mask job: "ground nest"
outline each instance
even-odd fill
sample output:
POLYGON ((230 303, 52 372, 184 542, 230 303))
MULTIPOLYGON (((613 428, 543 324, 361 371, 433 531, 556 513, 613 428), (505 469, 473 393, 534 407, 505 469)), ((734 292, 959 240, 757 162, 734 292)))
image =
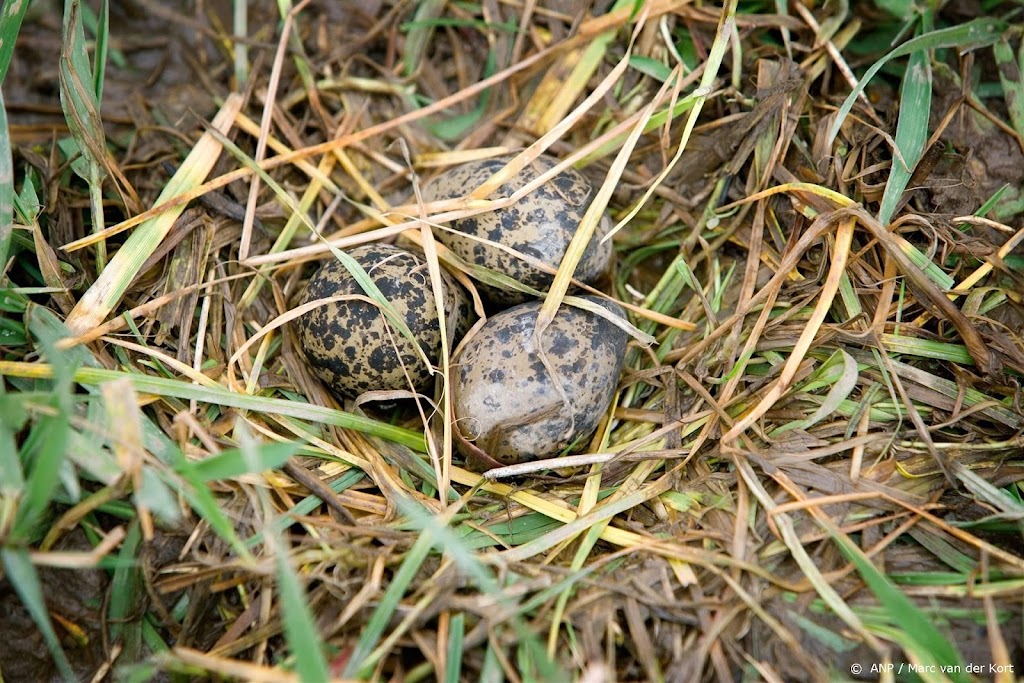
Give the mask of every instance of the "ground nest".
MULTIPOLYGON (((392 680, 496 681, 1013 680, 1024 672, 1024 411, 1020 389, 1024 366, 1024 87, 1019 4, 810 3, 565 0, 279 3, 284 10, 225 2, 48 3, 6 3, 0 21, 4 120, 0 124, 0 676, 4 680, 392 680), (507 200, 469 186, 456 198, 425 202, 422 189, 441 172, 471 160, 505 158, 522 167, 544 154, 581 172, 596 190, 581 232, 610 216, 615 265, 592 290, 620 302, 631 333, 616 391, 593 436, 560 457, 489 470, 460 456, 448 388, 453 372, 446 348, 429 398, 370 401, 333 396, 308 369, 294 323, 303 288, 321 263, 368 241, 415 245, 470 290, 478 317, 492 313, 476 291, 516 284, 460 258, 435 239, 436 227, 507 200)), ((579 253, 557 268, 542 310, 555 310, 568 293, 579 253)))

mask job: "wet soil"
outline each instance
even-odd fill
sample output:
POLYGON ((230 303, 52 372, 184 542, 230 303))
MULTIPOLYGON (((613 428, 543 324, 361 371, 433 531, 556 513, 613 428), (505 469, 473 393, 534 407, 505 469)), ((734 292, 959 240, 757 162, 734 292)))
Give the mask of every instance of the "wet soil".
MULTIPOLYGON (((37 570, 49 613, 74 671, 82 680, 88 680, 103 664, 105 657, 103 619, 109 579, 105 571, 94 569, 61 569, 42 567, 37 570)), ((0 580, 0 655, 0 670, 5 681, 59 681, 60 677, 49 656, 47 646, 33 619, 8 581, 0 580)), ((61 540, 55 550, 89 552, 92 547, 81 530, 77 530, 61 540)))

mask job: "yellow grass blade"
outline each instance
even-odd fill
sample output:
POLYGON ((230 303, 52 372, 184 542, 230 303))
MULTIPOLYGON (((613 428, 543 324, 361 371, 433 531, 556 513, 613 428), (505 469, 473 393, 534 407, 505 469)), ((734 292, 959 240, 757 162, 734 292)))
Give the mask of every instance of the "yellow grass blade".
MULTIPOLYGON (((142 224, 132 233, 86 293, 81 298, 66 320, 66 326, 79 336, 102 323, 118 304, 145 262, 157 249, 184 209, 183 204, 156 216, 142 224)), ((220 144, 211 133, 203 135, 160 195, 157 204, 161 204, 204 181, 212 169, 222 149, 220 144)), ((213 121, 212 127, 224 134, 228 132, 242 104, 241 95, 233 94, 228 97, 213 121)))
POLYGON ((804 327, 796 344, 778 380, 771 389, 751 411, 742 417, 722 438, 723 442, 731 441, 747 429, 770 409, 787 391, 831 307, 841 281, 849 254, 856 219, 848 216, 837 228, 835 244, 832 253, 832 264, 811 318, 804 327))

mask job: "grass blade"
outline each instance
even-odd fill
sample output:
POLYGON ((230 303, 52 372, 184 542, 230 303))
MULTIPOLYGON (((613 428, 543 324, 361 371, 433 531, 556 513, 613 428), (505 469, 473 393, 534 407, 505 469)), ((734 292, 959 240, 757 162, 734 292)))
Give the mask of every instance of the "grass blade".
POLYGON ((0 85, 3 84, 13 53, 21 25, 28 8, 31 3, 27 1, 21 2, 5 2, 0 10, 0 85))
MULTIPOLYGON (((186 400, 194 400, 247 410, 294 417, 299 419, 351 429, 386 439, 426 453, 423 435, 413 431, 349 413, 295 401, 257 396, 233 392, 221 387, 195 385, 189 382, 134 373, 96 368, 80 368, 73 375, 74 381, 84 385, 94 386, 124 377, 130 378, 136 390, 143 393, 186 400)), ((53 377, 53 368, 43 364, 0 361, 0 375, 40 378, 53 377)))
POLYGON ((956 26, 929 32, 910 40, 892 50, 871 66, 841 106, 827 138, 827 146, 831 147, 837 136, 856 99, 876 74, 892 59, 908 55, 921 50, 929 50, 945 48, 958 48, 963 50, 987 46, 996 42, 1009 25, 1005 21, 988 18, 981 18, 956 26))
POLYGON ((445 680, 449 683, 459 683, 461 679, 461 665, 464 654, 463 648, 464 644, 465 617, 462 612, 452 616, 448 636, 447 665, 445 680))
MULTIPOLYGON (((0 510, 5 506, 4 501, 16 498, 23 489, 24 485, 24 476, 20 461, 17 456, 17 447, 14 436, 14 429, 6 423, 6 419, 0 418, 0 472, 4 473, 0 480, 0 510)), ((0 512, 0 528, 6 528, 5 521, 0 512)), ((6 404, 0 411, 6 418, 6 404)), ((3 385, 0 381, 0 398, 2 398, 3 385)))
POLYGON ((27 474, 23 498, 13 533, 16 538, 26 539, 35 535, 36 526, 50 504, 60 482, 60 473, 67 455, 67 444, 71 433, 70 418, 72 410, 72 377, 78 365, 77 358, 54 348, 56 339, 45 315, 30 316, 30 329, 40 342, 53 370, 54 384, 49 393, 47 405, 54 410, 52 414, 41 417, 32 428, 29 437, 25 442, 23 460, 27 474))
POLYGON ((905 645, 921 655, 929 657, 942 667, 943 672, 948 674, 953 681, 968 681, 961 672, 963 661, 953 644, 948 641, 925 614, 902 592, 893 585, 847 537, 837 533, 832 533, 833 538, 838 544, 842 552, 853 564, 872 592, 879 600, 890 615, 898 616, 898 622, 904 635, 911 641, 905 645))
POLYGON ((283 613, 283 623, 286 637, 295 660, 295 667, 302 681, 325 681, 329 679, 327 665, 320 647, 321 640, 314 622, 314 618, 307 604, 305 592, 302 588, 294 571, 289 564, 287 555, 282 552, 276 553, 278 588, 280 593, 283 613))
POLYGON ((411 75, 419 69, 436 26, 434 21, 441 16, 448 0, 421 0, 416 10, 412 23, 408 28, 403 60, 403 68, 406 75, 411 75))
POLYGON ((201 478, 192 476, 187 467, 182 464, 185 460, 184 456, 179 454, 176 464, 183 477, 191 486, 181 486, 180 489, 195 512, 208 523, 210 527, 220 538, 224 539, 241 558, 246 561, 253 561, 252 555, 237 534, 233 523, 224 513, 218 503, 217 499, 201 478))
POLYGON ((29 447, 27 459, 32 463, 28 466, 23 499, 19 508, 13 535, 17 538, 27 539, 36 535, 36 528, 50 504, 60 482, 60 471, 64 462, 69 431, 68 413, 64 405, 66 401, 57 396, 49 406, 56 409, 57 415, 43 417, 34 425, 27 442, 37 447, 29 447))
MULTIPOLYGON (((81 164, 72 163, 72 168, 87 181, 90 191, 93 233, 100 232, 105 228, 102 195, 102 183, 112 164, 108 159, 105 136, 97 93, 97 75, 89 63, 79 0, 66 0, 59 74, 61 104, 69 130, 81 156, 81 164), (90 81, 91 87, 86 87, 85 80, 90 81)), ((103 268, 106 263, 106 244, 101 241, 96 246, 97 268, 103 268)))
POLYGON ((102 1, 96 34, 95 49, 95 55, 93 67, 93 87, 97 102, 102 102, 103 88, 109 45, 109 0, 102 1))
POLYGON ((878 218, 883 225, 887 225, 891 220, 909 182, 914 169, 921 157, 928 139, 928 127, 932 90, 931 70, 928 52, 923 50, 913 53, 909 58, 904 78, 895 141, 898 151, 894 156, 888 180, 882 200, 878 218))
POLYGON ((407 590, 421 568, 422 564, 432 547, 433 540, 429 532, 424 531, 407 552, 399 568, 395 573, 390 584, 363 630, 358 642, 350 657, 343 673, 343 677, 355 677, 374 665, 368 658, 379 641, 407 590))
MULTIPOLYGON (((817 408, 811 415, 783 426, 774 432, 773 436, 792 429, 808 429, 827 417, 834 414, 841 404, 850 397, 858 382, 859 376, 857 364, 851 355, 840 349, 824 364, 819 374, 823 377, 831 387, 828 393, 817 408)), ((806 386, 803 391, 811 391, 806 386)))
POLYGON ((142 655, 142 609, 147 596, 143 587, 138 553, 142 537, 140 524, 136 521, 130 524, 129 529, 118 555, 118 560, 112 579, 108 617, 110 625, 110 637, 113 642, 120 642, 123 646, 122 661, 133 663, 139 660, 142 655))
POLYGON ((248 82, 249 76, 249 58, 248 43, 244 40, 248 35, 248 26, 249 22, 248 11, 248 3, 243 1, 234 1, 232 5, 232 12, 233 34, 238 39, 233 46, 234 58, 235 82, 240 85, 248 82))
MULTIPOLYGON (((0 278, 6 268, 7 257, 13 232, 13 208, 14 204, 13 167, 10 139, 5 106, 1 90, 0 93, 0 278)), ((0 31, 0 40, 4 36, 0 31)))
MULTIPOLYGON (((97 279, 80 299, 65 322, 75 334, 79 335, 101 324, 118 303, 145 262, 158 247, 186 207, 182 204, 144 222, 136 228, 97 279)), ((160 205, 203 182, 211 170, 222 148, 213 135, 207 133, 201 138, 161 193, 155 204, 160 205)), ((212 123, 214 130, 227 132, 241 105, 241 97, 234 94, 228 97, 212 123)))
POLYGON ((999 77, 1011 122, 1018 135, 1024 136, 1024 78, 1021 73, 1024 62, 1024 45, 1020 48, 1016 57, 1006 37, 1002 37, 992 46, 998 69, 999 77))
POLYGON ((0 547, 0 556, 5 574, 42 634, 48 649, 62 677, 68 681, 75 681, 76 677, 62 648, 49 616, 38 576, 26 550, 0 547))
POLYGON ((227 450, 198 461, 182 461, 180 466, 189 469, 192 475, 201 481, 207 481, 229 479, 280 467, 298 450, 300 444, 293 442, 273 442, 253 447, 253 454, 247 457, 238 449, 227 450), (250 461, 258 463, 255 468, 251 466, 250 461))
MULTIPOLYGON (((304 589, 295 570, 291 565, 288 547, 282 540, 272 522, 265 531, 265 553, 272 557, 276 568, 277 588, 280 598, 284 632, 300 681, 329 681, 327 664, 321 646, 322 642, 304 589)), ((240 445, 238 452, 243 465, 250 471, 257 471, 263 466, 260 445, 253 436, 244 421, 236 420, 234 432, 240 445)), ((276 516, 268 495, 263 489, 257 489, 257 496, 263 519, 272 521, 276 516)))

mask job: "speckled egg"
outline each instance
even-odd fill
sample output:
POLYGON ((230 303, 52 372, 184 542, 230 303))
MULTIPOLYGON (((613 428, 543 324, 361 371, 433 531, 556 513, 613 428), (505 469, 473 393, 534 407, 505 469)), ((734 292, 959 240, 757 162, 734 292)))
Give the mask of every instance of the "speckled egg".
MULTIPOLYGON (((542 302, 523 303, 491 317, 456 355, 453 400, 456 423, 462 438, 501 464, 512 464, 554 455, 591 435, 611 403, 622 368, 628 336, 623 329, 599 315, 563 304, 540 340, 553 374, 548 371, 536 349, 534 333, 542 302), (557 387, 561 387, 569 403, 564 403, 557 387)), ((596 297, 583 297, 599 303, 614 315, 625 318, 621 306, 596 297)), ((488 464, 463 444, 462 451, 477 463, 488 464)))
MULTIPOLYGON (((410 386, 406 372, 418 391, 430 390, 432 374, 410 341, 391 325, 377 306, 365 300, 353 299, 324 304, 300 316, 296 321, 304 354, 313 371, 328 387, 341 396, 354 397, 369 391, 408 390, 410 386)), ((435 366, 439 363, 441 340, 434 295, 426 262, 422 256, 391 245, 372 243, 347 252, 367 273, 398 315, 402 317, 425 354, 435 366)), ((332 260, 325 263, 308 283, 301 300, 302 305, 318 299, 347 295, 366 296, 362 289, 341 262, 332 260)), ((460 339, 468 329, 471 313, 468 295, 449 273, 442 271, 448 331, 460 339)))
MULTIPOLYGON (((481 242, 480 238, 509 247, 554 268, 558 267, 577 228, 594 197, 595 190, 587 178, 571 167, 555 176, 552 180, 509 207, 454 221, 450 226, 454 231, 439 229, 435 231, 439 240, 467 261, 492 269, 541 291, 546 291, 553 280, 552 276, 494 246, 481 242)), ((423 197, 428 201, 464 197, 507 164, 511 156, 466 163, 439 176, 426 186, 423 197)), ((612 227, 606 215, 601 221, 576 270, 575 278, 591 285, 607 271, 612 257, 612 243, 599 241, 612 227)), ((557 164, 557 159, 542 155, 500 187, 489 199, 507 197, 557 164)), ((495 303, 506 304, 526 301, 526 295, 481 285, 481 291, 495 303)))

